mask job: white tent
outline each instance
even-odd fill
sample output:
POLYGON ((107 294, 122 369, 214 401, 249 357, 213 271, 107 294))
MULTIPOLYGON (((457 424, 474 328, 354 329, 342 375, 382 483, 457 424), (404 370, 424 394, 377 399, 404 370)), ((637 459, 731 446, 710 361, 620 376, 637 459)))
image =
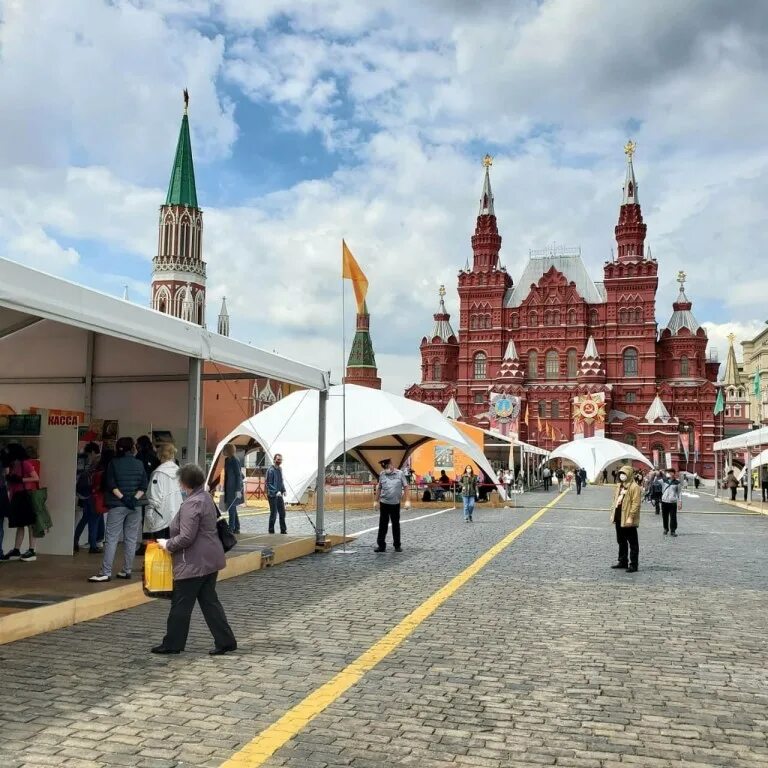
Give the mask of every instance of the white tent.
POLYGON ((576 465, 585 468, 589 482, 594 482, 603 470, 611 465, 624 461, 638 461, 652 468, 652 463, 638 450, 632 446, 606 438, 595 437, 576 440, 559 446, 550 455, 550 459, 560 458, 570 461, 576 465))
POLYGON ((715 443, 713 447, 715 451, 734 450, 764 446, 768 445, 768 425, 755 430, 745 432, 722 440, 715 443))
MULTIPOLYGON (((360 386, 350 385, 330 387, 327 409, 325 443, 325 466, 344 453, 344 389, 346 393, 346 449, 377 476, 380 470, 378 461, 390 457, 396 466, 401 466, 414 449, 428 440, 434 439, 449 443, 468 455, 482 468, 495 484, 500 485, 495 472, 481 450, 464 436, 450 421, 434 408, 396 395, 360 386)), ((220 472, 219 461, 224 445, 233 443, 247 452, 259 446, 272 458, 277 452, 283 456, 283 475, 289 502, 297 502, 317 478, 318 467, 316 447, 318 443, 318 391, 295 392, 239 425, 217 446, 209 478, 211 483, 220 472)))

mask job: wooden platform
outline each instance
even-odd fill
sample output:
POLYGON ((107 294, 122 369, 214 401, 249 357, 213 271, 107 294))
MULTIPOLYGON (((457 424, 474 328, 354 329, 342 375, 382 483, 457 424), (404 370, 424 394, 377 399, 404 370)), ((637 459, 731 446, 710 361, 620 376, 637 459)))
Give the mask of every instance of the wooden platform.
MULTIPOLYGON (((92 619, 149 602, 143 592, 141 576, 142 558, 134 560, 134 579, 128 582, 114 579, 110 582, 99 584, 88 583, 87 578, 99 572, 102 556, 88 554, 85 549, 71 557, 40 555, 33 564, 17 561, 0 563, 0 645, 92 619)), ((273 534, 239 536, 238 546, 227 555, 227 567, 219 574, 219 579, 228 579, 316 552, 314 536, 294 536, 273 534)), ((115 560, 115 573, 122 567, 122 552, 120 547, 115 560)), ((341 543, 341 537, 330 536, 331 546, 341 543)))

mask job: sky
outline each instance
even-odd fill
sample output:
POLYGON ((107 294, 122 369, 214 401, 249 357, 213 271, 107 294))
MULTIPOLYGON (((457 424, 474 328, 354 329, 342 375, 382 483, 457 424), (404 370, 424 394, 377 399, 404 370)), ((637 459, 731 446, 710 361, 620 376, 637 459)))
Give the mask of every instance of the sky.
MULTIPOLYGON (((481 157, 489 151, 503 263, 516 280, 531 250, 557 243, 578 247, 595 281, 611 255, 625 169, 623 146, 629 136, 636 141, 635 170, 652 253, 659 263, 658 322, 667 323, 681 268, 688 274, 687 293, 723 361, 729 332, 748 339, 768 322, 766 205, 768 194, 768 20, 764 0, 482 0, 258 0, 0 0, 0 254, 106 292, 148 304, 159 207, 164 201, 182 113, 182 89, 188 87, 198 198, 204 210, 209 326, 226 294, 234 337, 332 371, 337 379, 343 363, 341 241, 344 237, 370 280, 371 331, 384 388, 397 393, 419 378, 418 344, 431 327, 441 283, 457 328, 456 275, 469 256, 482 183, 481 157)), ((347 282, 347 347, 354 329, 352 289, 347 282)))

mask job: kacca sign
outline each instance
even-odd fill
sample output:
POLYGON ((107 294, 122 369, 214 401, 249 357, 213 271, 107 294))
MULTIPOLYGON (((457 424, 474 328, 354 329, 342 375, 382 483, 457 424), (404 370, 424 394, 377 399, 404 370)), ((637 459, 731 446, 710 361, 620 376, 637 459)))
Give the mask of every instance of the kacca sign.
POLYGON ((85 414, 81 412, 57 410, 52 410, 48 412, 47 421, 48 426, 79 426, 85 422, 85 414))

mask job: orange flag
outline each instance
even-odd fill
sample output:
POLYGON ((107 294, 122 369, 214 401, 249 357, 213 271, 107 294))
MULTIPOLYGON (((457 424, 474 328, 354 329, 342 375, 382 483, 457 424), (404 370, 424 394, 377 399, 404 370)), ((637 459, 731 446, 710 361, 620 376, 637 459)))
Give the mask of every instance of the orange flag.
POLYGON ((524 423, 525 423, 527 427, 529 427, 530 407, 530 403, 526 403, 526 410, 524 423))
POLYGON ((356 300, 358 313, 362 313, 367 293, 368 285, 368 280, 343 239, 342 242, 342 278, 352 280, 356 300))

